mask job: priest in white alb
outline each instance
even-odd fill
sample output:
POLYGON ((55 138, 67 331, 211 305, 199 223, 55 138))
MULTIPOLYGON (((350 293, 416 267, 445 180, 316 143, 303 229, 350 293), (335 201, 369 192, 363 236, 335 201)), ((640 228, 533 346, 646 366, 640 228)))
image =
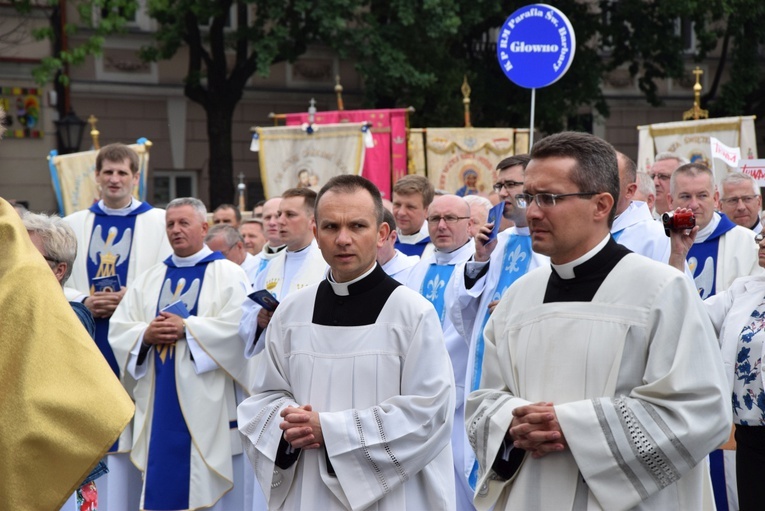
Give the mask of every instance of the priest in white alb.
POLYGON ((180 198, 169 202, 166 212, 167 234, 174 253, 163 262, 143 273, 128 290, 112 318, 109 339, 120 367, 120 375, 131 375, 136 381, 134 396, 136 404, 131 460, 144 476, 140 508, 147 511, 210 508, 222 511, 241 509, 243 504, 242 457, 236 422, 235 382, 248 389, 251 362, 243 358, 237 334, 242 302, 251 288, 245 272, 218 252, 213 252, 203 242, 207 229, 205 204, 195 198, 180 198))
POLYGON ((474 501, 477 509, 540 511, 555 510, 700 510, 715 509, 705 455, 726 441, 731 427, 730 396, 714 330, 690 280, 676 269, 633 253, 615 242, 609 232, 620 190, 616 157, 613 146, 590 134, 564 132, 536 141, 526 170, 522 195, 534 250, 550 257, 551 264, 526 274, 508 289, 486 325, 483 370, 479 389, 469 396, 466 410, 468 435, 479 462, 478 484, 474 501))
POLYGON ((289 294, 278 307, 269 326, 252 396, 238 407, 238 418, 246 449, 271 510, 368 510, 391 511, 454 510, 454 483, 450 442, 454 404, 454 386, 449 359, 434 309, 427 300, 390 278, 375 261, 377 249, 388 234, 388 225, 382 222, 382 201, 378 190, 371 182, 358 176, 345 175, 332 178, 319 193, 316 206, 316 239, 330 269, 322 282, 289 294))

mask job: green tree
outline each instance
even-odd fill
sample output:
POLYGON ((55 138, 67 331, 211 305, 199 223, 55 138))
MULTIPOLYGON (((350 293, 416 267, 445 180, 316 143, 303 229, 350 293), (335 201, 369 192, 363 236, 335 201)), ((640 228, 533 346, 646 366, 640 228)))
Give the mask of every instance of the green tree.
MULTIPOLYGON (((348 6, 347 0, 147 0, 148 15, 157 21, 158 28, 153 43, 141 49, 141 57, 149 62, 173 58, 182 47, 188 47, 187 70, 184 85, 185 95, 205 109, 209 149, 210 199, 212 207, 231 201, 234 193, 232 142, 233 113, 242 97, 246 83, 256 72, 266 75, 273 63, 297 59, 322 31, 330 31, 333 25, 342 23, 342 15, 348 6)), ((138 0, 77 0, 81 23, 90 26, 93 9, 100 9, 104 15, 97 26, 92 27, 84 45, 57 52, 37 70, 38 81, 47 81, 68 64, 79 64, 89 55, 99 53, 105 35, 124 31, 127 17, 131 17, 138 7, 138 0)), ((54 27, 38 32, 40 37, 58 38, 54 27)), ((17 8, 22 9, 39 2, 32 0, 17 0, 17 8)), ((74 25, 67 25, 66 32, 71 33, 74 25)))

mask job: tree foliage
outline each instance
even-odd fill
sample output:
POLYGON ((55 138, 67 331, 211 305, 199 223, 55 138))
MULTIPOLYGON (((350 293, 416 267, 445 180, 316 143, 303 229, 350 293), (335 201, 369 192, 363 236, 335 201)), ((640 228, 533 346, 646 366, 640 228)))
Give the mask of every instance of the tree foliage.
MULTIPOLYGON (((248 80, 254 73, 267 74, 273 63, 297 59, 312 44, 320 41, 353 60, 364 82, 365 105, 372 107, 415 106, 417 113, 411 118, 414 126, 453 126, 462 124, 461 80, 466 75, 471 85, 474 126, 528 126, 530 92, 507 81, 496 61, 496 31, 513 11, 527 4, 528 0, 145 0, 149 14, 158 23, 153 43, 142 49, 144 60, 172 59, 183 47, 188 53, 185 94, 206 109, 210 151, 211 203, 229 202, 233 193, 231 130, 233 112, 248 80)), ((765 84, 760 49, 765 42, 765 3, 761 0, 604 0, 585 2, 578 0, 548 0, 567 15, 575 28, 577 44, 575 59, 567 74, 555 84, 537 91, 536 126, 548 133, 572 126, 571 120, 582 110, 608 115, 608 106, 601 85, 608 72, 624 67, 630 71, 649 104, 661 104, 657 80, 682 77, 690 60, 700 61, 718 46, 722 49, 719 68, 703 100, 714 116, 764 112, 765 84), (678 20, 692 21, 696 40, 695 53, 686 53, 678 20), (735 78, 725 82, 726 72, 735 78)), ((45 60, 35 76, 42 82, 65 64, 76 64, 100 50, 105 36, 125 29, 126 19, 138 6, 138 0, 75 0, 85 25, 93 21, 93 8, 103 13, 100 22, 90 28, 84 43, 45 60)), ((39 3, 59 4, 54 0, 15 0, 11 2, 20 10, 39 3)), ((40 37, 56 36, 53 28, 39 32, 40 37)))

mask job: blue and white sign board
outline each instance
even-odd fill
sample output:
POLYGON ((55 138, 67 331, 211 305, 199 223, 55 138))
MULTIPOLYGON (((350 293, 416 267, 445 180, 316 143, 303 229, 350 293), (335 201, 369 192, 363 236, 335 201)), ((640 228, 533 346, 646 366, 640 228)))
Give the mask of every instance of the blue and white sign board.
POLYGON ((497 56, 504 74, 513 82, 522 87, 532 89, 545 87, 559 80, 568 70, 573 60, 576 46, 574 30, 569 20, 560 10, 545 4, 532 4, 517 10, 508 17, 500 29, 497 44, 497 56))

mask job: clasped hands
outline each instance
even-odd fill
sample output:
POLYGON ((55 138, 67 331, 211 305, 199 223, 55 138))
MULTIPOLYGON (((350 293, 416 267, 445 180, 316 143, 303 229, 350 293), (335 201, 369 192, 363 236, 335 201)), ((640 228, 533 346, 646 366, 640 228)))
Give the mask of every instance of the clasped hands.
POLYGON ((184 338, 184 325, 183 318, 177 315, 166 312, 160 312, 159 316, 153 319, 144 332, 143 342, 148 345, 155 345, 172 344, 177 341, 184 338))
POLYGON ((284 419, 279 426, 284 432, 282 437, 295 449, 317 449, 323 445, 323 437, 318 412, 313 411, 310 404, 298 407, 288 406, 280 412, 280 416, 284 419))
POLYGON ((559 423, 552 402, 540 402, 518 407, 513 410, 513 419, 508 430, 508 435, 513 441, 513 446, 530 452, 533 458, 540 458, 550 453, 559 452, 568 447, 559 423))

